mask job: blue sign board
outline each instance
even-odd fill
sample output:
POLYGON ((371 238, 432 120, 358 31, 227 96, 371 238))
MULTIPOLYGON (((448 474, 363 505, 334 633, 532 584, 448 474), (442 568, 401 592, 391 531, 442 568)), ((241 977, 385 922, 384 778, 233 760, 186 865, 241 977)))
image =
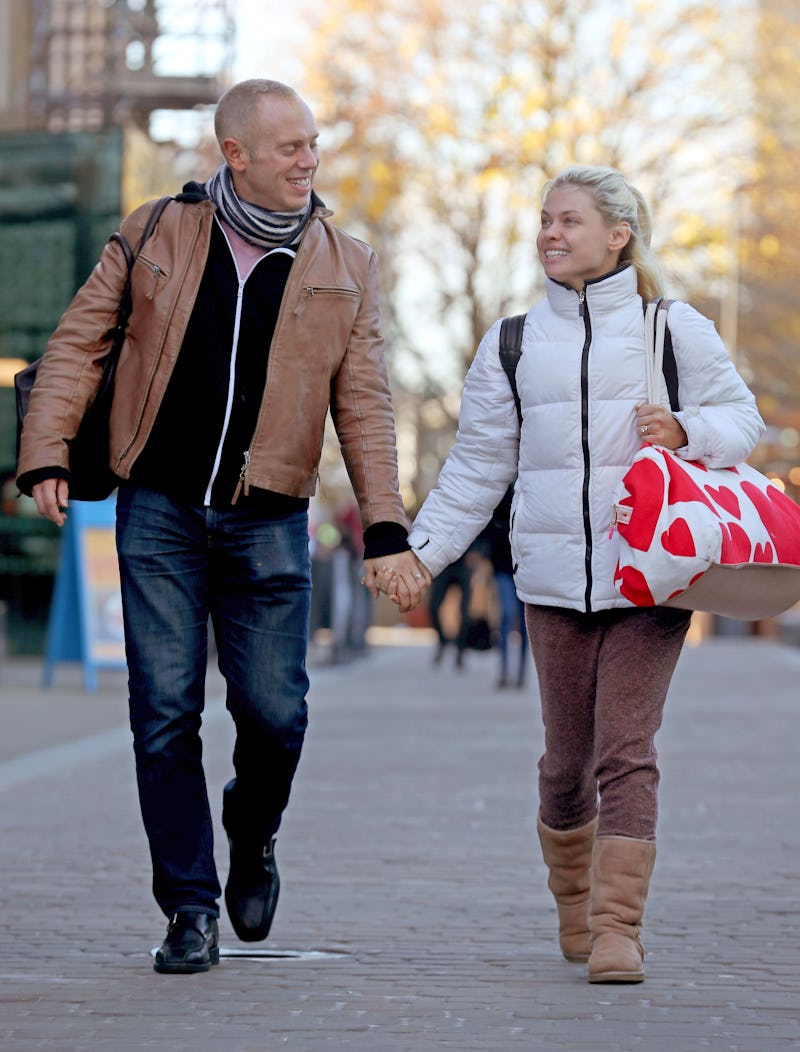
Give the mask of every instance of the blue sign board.
POLYGON ((115 511, 116 499, 114 495, 101 502, 70 501, 68 516, 64 531, 50 614, 45 659, 44 684, 51 685, 55 665, 60 662, 79 661, 84 665, 84 681, 87 690, 97 690, 97 671, 101 668, 125 668, 125 657, 119 572, 115 542, 115 511))

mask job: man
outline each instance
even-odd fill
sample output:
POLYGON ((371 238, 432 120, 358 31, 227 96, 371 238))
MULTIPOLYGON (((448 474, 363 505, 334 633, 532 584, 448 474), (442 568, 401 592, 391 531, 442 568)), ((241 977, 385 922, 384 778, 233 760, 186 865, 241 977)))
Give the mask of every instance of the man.
MULTIPOLYGON (((297 766, 307 723, 305 666, 310 593, 307 506, 316 484, 326 413, 330 409, 365 527, 365 584, 375 597, 378 571, 394 572, 410 604, 430 582, 408 549, 406 520, 398 489, 393 414, 382 355, 376 254, 334 226, 312 186, 318 165, 318 131, 311 111, 293 89, 277 82, 253 79, 234 86, 218 103, 214 125, 225 162, 205 185, 191 183, 167 207, 133 267, 133 312, 118 368, 110 428, 111 468, 121 480, 117 500, 117 538, 129 673, 130 710, 140 803, 152 859, 154 896, 170 923, 154 964, 157 972, 203 972, 218 961, 219 883, 213 857, 212 822, 202 763, 200 730, 207 656, 207 620, 211 618, 236 736, 233 777, 223 792, 222 822, 231 848, 225 901, 234 930, 243 941, 263 940, 269 932, 280 887, 273 846, 297 766)), ((98 385, 99 367, 127 270, 116 244, 109 244, 50 339, 26 419, 17 474, 20 488, 33 494, 40 514, 62 526, 69 498, 69 443, 98 385)), ((135 245, 151 208, 143 205, 122 223, 122 233, 135 245)))

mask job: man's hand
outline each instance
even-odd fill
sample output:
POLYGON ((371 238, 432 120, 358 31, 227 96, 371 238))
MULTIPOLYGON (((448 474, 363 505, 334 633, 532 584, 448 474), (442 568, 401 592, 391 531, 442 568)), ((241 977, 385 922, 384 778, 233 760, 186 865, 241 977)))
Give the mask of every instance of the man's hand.
POLYGON ((69 482, 64 479, 49 478, 32 487, 32 495, 39 513, 44 517, 60 527, 66 522, 66 510, 68 505, 69 491, 69 482))
POLYGON ((365 573, 362 581, 375 599, 380 593, 387 594, 398 607, 401 613, 409 612, 419 604, 431 583, 431 577, 428 571, 412 551, 405 551, 392 555, 364 561, 365 573))

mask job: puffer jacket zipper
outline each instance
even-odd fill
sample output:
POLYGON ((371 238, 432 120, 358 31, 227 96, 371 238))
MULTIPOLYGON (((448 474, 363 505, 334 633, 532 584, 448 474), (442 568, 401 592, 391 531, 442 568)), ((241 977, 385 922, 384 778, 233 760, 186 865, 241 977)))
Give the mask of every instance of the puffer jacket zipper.
POLYGON ((585 336, 581 359, 581 443, 584 468, 582 491, 582 508, 585 542, 585 573, 586 577, 585 600, 585 613, 592 613, 591 599, 592 591, 592 565, 593 545, 589 496, 591 473, 591 467, 589 442, 589 355, 592 336, 591 320, 586 299, 585 287, 579 294, 579 314, 584 319, 585 336))

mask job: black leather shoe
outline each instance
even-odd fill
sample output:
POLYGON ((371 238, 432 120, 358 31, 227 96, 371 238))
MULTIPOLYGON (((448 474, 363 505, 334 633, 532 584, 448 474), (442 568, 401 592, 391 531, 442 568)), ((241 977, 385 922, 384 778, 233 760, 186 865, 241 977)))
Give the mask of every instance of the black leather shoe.
POLYGON ((180 911, 173 915, 169 923, 166 938, 155 955, 154 970, 161 973, 192 973, 208 971, 211 965, 219 964, 218 925, 215 916, 195 911, 180 911))
POLYGON ((259 851, 246 851, 235 844, 229 835, 230 857, 230 869, 225 891, 225 900, 229 916, 235 932, 239 939, 246 942, 254 942, 266 939, 270 929, 277 904, 280 886, 280 882, 274 854, 275 838, 259 851))

